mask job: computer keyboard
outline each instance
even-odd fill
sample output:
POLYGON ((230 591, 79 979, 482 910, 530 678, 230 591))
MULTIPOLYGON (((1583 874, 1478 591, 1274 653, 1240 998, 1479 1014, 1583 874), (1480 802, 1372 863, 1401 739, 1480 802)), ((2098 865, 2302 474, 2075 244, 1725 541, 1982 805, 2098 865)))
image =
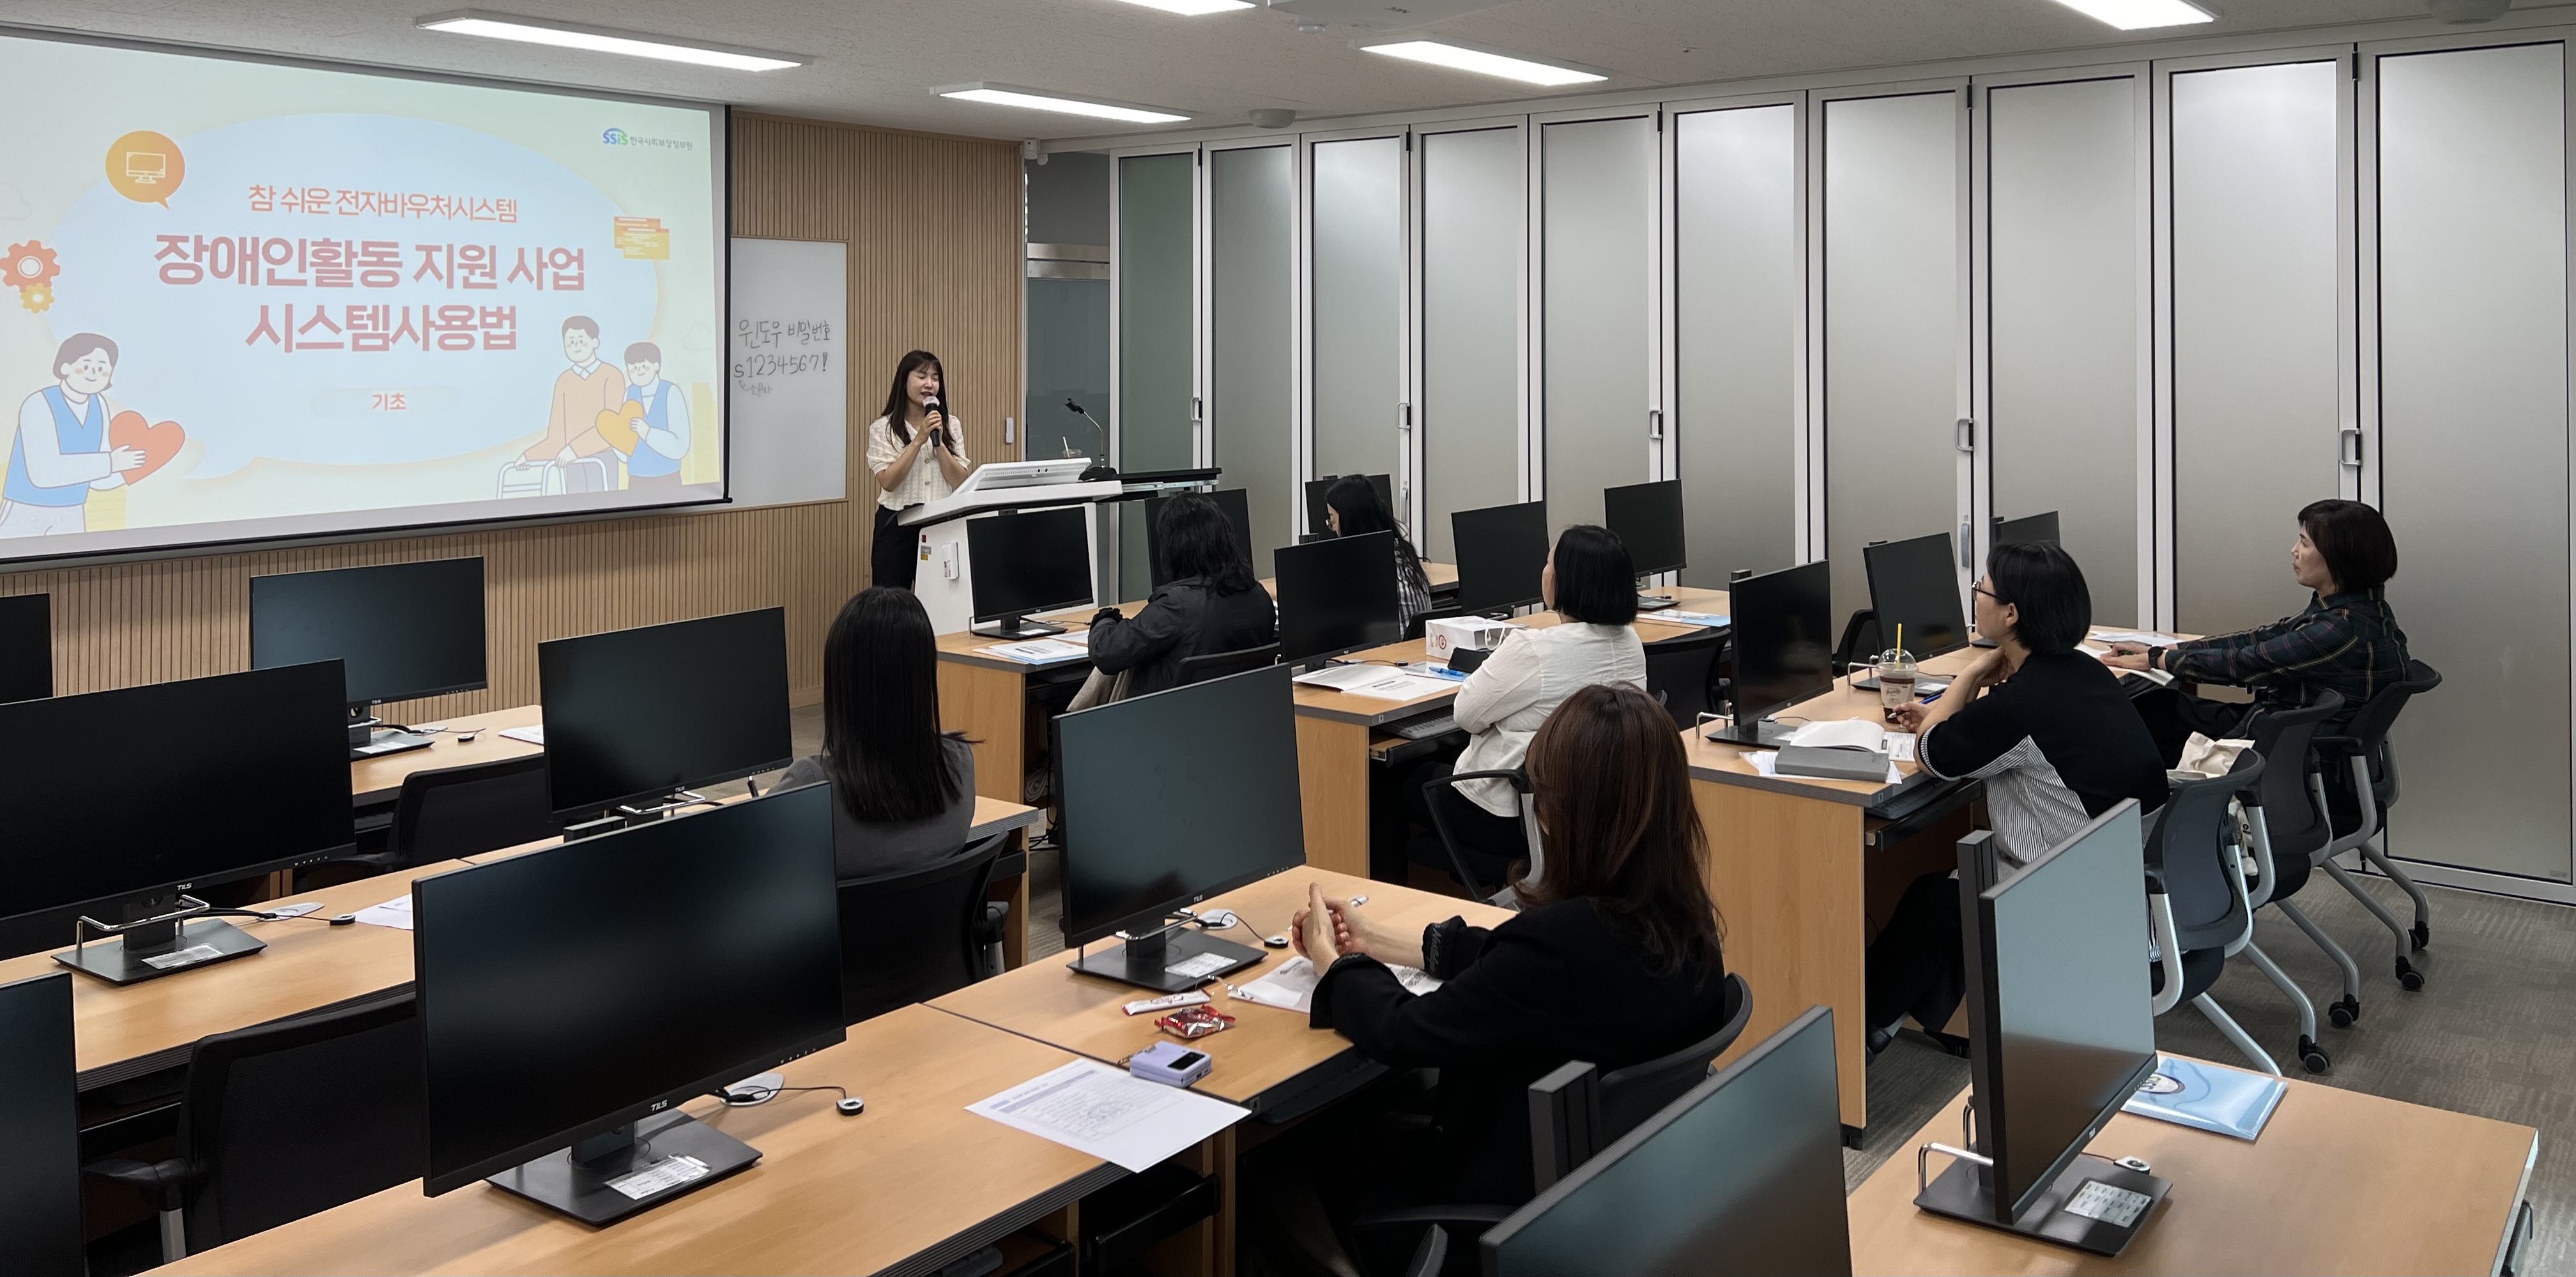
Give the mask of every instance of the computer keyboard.
POLYGON ((1385 730, 1394 735, 1410 740, 1421 740, 1459 730, 1454 716, 1444 713, 1418 718, 1386 726, 1385 730))

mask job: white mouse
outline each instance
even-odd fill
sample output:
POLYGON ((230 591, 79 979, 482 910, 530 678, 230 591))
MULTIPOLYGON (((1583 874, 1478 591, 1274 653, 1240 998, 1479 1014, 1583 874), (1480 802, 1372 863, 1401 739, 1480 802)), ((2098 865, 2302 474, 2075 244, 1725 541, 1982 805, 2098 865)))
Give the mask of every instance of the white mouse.
POLYGON ((858 1115, 864 1111, 864 1100, 856 1096, 851 1096, 837 1101, 835 1105, 836 1110, 843 1115, 858 1115))

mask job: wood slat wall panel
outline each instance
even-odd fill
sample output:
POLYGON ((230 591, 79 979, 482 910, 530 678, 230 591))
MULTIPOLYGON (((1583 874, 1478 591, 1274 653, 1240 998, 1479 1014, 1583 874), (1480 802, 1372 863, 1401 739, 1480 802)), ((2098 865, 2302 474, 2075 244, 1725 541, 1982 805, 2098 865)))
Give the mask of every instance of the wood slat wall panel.
POLYGON ((1016 144, 736 113, 732 133, 734 235, 844 241, 850 245, 848 502, 660 516, 0 574, 0 594, 52 593, 57 692, 68 694, 242 670, 248 665, 247 580, 262 574, 474 555, 487 558, 490 688, 389 707, 389 718, 420 721, 537 701, 536 644, 547 639, 768 606, 788 608, 792 683, 798 704, 820 699, 820 637, 843 600, 867 584, 873 484, 864 467, 865 427, 883 402, 895 359, 916 345, 941 354, 974 458, 1005 459, 1002 419, 1018 412, 1022 278, 1022 170, 1016 144))

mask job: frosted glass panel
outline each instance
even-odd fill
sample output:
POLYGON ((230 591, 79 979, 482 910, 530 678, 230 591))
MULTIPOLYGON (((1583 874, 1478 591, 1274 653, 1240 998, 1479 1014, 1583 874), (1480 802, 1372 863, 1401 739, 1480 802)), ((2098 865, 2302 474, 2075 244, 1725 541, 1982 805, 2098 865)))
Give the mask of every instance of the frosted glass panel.
POLYGON ((1960 327, 1957 93, 1829 101, 1824 108, 1824 325, 1827 541, 1837 619, 1869 603, 1861 550, 1865 543, 1957 531, 1955 423, 1960 414, 1959 354, 1965 336, 1960 327))
POLYGON ((1192 200, 1194 156, 1179 154, 1125 158, 1119 161, 1120 385, 1119 422, 1121 470, 1182 469, 1192 464, 1193 327, 1192 200))
POLYGON ((2176 620, 2183 631, 2217 633, 2259 624, 2298 610, 2305 600, 2288 567, 2297 508, 2338 494, 2337 223, 2337 99, 2346 86, 2336 63, 2316 62, 2176 74, 2171 80, 2172 322, 2176 620))
POLYGON ((1724 588, 1730 569, 1772 570, 1794 564, 1797 419, 1795 342, 1802 286, 1797 236, 1796 107, 1783 105, 1681 115, 1676 119, 1676 400, 1673 423, 1685 496, 1689 566, 1679 576, 1685 585, 1724 588))
POLYGON ((1654 131, 1650 118, 1632 118, 1546 125, 1542 128, 1544 435, 1550 521, 1557 526, 1601 522, 1603 488, 1652 479, 1647 413, 1652 404, 1654 131))
POLYGON ((1213 151, 1209 157, 1211 194, 1209 431, 1222 488, 1246 488, 1257 576, 1272 575, 1272 551, 1294 542, 1293 301, 1293 177, 1288 147, 1213 151))
POLYGON ((1312 149, 1311 339, 1313 474, 1396 473, 1401 386, 1403 272, 1402 145, 1397 138, 1318 143, 1312 149))
POLYGON ((2570 881, 2568 699, 2569 573, 2563 47, 2554 43, 2379 59, 2381 468, 2385 509, 2399 541, 2403 570, 2388 591, 2413 648, 2446 675, 2439 691, 2409 703, 2394 732, 2403 759, 2405 801, 2392 810, 2391 849, 2398 855, 2562 882, 2570 881))
POLYGON ((1520 372, 1518 324, 1523 251, 1522 209, 1526 201, 1522 135, 1518 128, 1424 135, 1419 140, 1423 157, 1422 400, 1416 411, 1423 435, 1427 521, 1422 551, 1434 561, 1456 562, 1449 517, 1452 512, 1519 501, 1520 372))
POLYGON ((1995 515, 2008 519, 2056 510, 2065 547, 2085 573, 2097 623, 2138 624, 2138 446, 2143 430, 2138 389, 2138 268, 2144 229, 2138 192, 2137 82, 2120 80, 2006 87, 1988 93, 1990 223, 1992 504, 1995 515))

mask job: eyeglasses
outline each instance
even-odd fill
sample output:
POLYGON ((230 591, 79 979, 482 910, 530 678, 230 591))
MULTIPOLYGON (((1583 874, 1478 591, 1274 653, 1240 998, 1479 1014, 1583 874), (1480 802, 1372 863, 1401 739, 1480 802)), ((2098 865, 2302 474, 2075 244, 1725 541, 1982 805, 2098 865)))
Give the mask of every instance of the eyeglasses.
POLYGON ((1984 596, 1994 601, 2000 606, 2007 605, 2008 601, 1983 585, 1972 585, 1972 593, 1984 596))

